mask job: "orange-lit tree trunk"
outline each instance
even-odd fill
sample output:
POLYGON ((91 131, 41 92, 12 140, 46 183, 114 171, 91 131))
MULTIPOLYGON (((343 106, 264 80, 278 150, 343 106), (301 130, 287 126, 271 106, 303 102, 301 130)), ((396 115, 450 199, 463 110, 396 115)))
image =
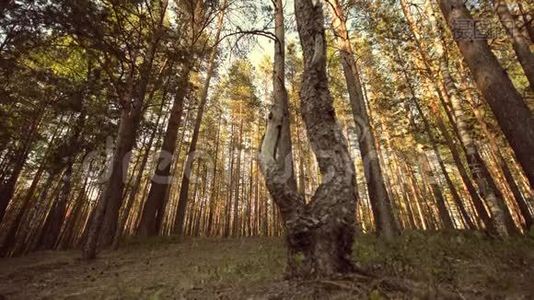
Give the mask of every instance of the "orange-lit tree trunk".
POLYGON ((489 173, 486 164, 482 159, 473 139, 466 127, 466 118, 454 83, 450 74, 446 60, 444 58, 441 69, 443 78, 445 83, 446 91, 451 101, 452 106, 462 144, 464 148, 469 168, 478 187, 479 192, 485 201, 490 210, 492 219, 492 226, 496 234, 502 237, 506 237, 510 235, 507 225, 507 218, 511 218, 508 213, 506 206, 489 173))
POLYGON ((376 141, 374 133, 370 123, 358 70, 355 60, 355 55, 351 45, 346 23, 347 18, 339 0, 329 0, 333 17, 333 23, 336 39, 336 45, 339 50, 341 61, 348 90, 353 116, 360 133, 358 139, 360 152, 363 159, 364 171, 368 191, 378 235, 382 236, 387 240, 391 240, 398 232, 398 227, 393 216, 391 201, 387 192, 376 146, 376 141))
POLYGON ((469 68, 478 88, 490 106, 503 132, 510 144, 531 185, 534 186, 534 156, 532 152, 534 148, 534 117, 504 70, 491 50, 486 40, 479 39, 476 28, 471 28, 467 33, 462 29, 461 24, 474 21, 462 0, 439 0, 441 10, 449 27, 453 31, 455 40, 469 68))
MULTIPOLYGON (((183 234, 183 229, 188 201, 190 178, 190 168, 186 167, 191 165, 194 159, 202 121, 206 104, 208 99, 208 93, 211 81, 216 69, 216 60, 218 48, 217 46, 219 41, 224 22, 224 9, 219 16, 215 38, 215 44, 212 49, 208 63, 208 68, 200 96, 200 102, 196 117, 191 141, 185 162, 186 168, 182 177, 176 217, 174 221, 174 232, 179 235, 183 234)), ((227 5, 224 2, 223 6, 227 5)))

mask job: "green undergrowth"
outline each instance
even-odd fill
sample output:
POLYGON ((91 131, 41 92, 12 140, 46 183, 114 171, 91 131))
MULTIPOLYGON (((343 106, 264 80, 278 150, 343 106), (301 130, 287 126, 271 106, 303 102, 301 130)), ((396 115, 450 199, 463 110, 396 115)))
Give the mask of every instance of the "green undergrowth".
MULTIPOLYGON (((360 282, 359 291, 348 282, 335 283, 327 282, 321 294, 307 293, 310 289, 294 288, 283 280, 286 253, 282 239, 274 238, 212 239, 200 238, 181 240, 175 237, 170 238, 130 239, 123 242, 117 251, 103 251, 94 262, 80 261, 78 251, 32 253, 28 257, 0 260, 0 300, 2 295, 9 299, 32 299, 36 298, 63 299, 259 299, 267 298, 282 299, 324 298, 332 293, 343 298, 368 298, 377 299, 388 298, 388 290, 375 288, 365 289, 360 282), (348 289, 339 295, 339 290, 348 285, 348 289)), ((534 298, 534 238, 515 238, 505 241, 493 240, 477 233, 458 232, 440 233, 406 232, 388 244, 372 235, 361 235, 356 238, 354 248, 354 259, 360 267, 367 270, 378 277, 408 280, 424 285, 430 290, 444 286, 468 299, 474 296, 494 298, 534 298)))
POLYGON ((438 233, 406 232, 389 243, 382 241, 371 235, 362 235, 357 238, 354 249, 354 255, 359 264, 375 273, 390 277, 407 278, 426 284, 430 289, 439 285, 449 286, 454 290, 471 292, 476 295, 503 296, 525 291, 534 294, 534 238, 530 237, 511 238, 505 241, 492 239, 477 232, 460 232, 438 233))

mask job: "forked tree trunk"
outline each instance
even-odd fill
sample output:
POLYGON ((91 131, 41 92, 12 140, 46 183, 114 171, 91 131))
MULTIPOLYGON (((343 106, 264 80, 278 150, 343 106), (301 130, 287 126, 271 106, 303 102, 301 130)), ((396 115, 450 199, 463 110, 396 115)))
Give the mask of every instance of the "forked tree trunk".
POLYGON ((274 0, 275 18, 275 35, 276 37, 274 45, 273 83, 273 105, 272 112, 277 115, 281 120, 278 142, 277 158, 276 156, 277 163, 285 169, 285 175, 287 182, 292 188, 296 189, 296 181, 294 176, 294 172, 292 152, 292 142, 291 137, 289 104, 288 93, 285 84, 285 77, 286 73, 285 64, 285 38, 284 5, 283 0, 274 0))
POLYGON ((296 187, 288 183, 282 164, 277 162, 279 146, 278 141, 283 122, 290 122, 286 117, 270 112, 266 132, 262 143, 260 160, 267 186, 274 200, 280 209, 287 236, 288 256, 288 275, 302 277, 331 276, 340 273, 346 273, 354 270, 351 258, 353 240, 355 231, 355 217, 357 196, 355 184, 355 169, 349 154, 346 140, 336 119, 331 95, 329 91, 326 67, 326 42, 323 24, 324 20, 322 5, 311 0, 295 0, 295 11, 299 35, 304 55, 304 70, 300 95, 302 114, 312 148, 316 154, 320 171, 322 175, 322 182, 309 204, 305 204, 303 196, 296 191, 296 187))
POLYGON ((534 117, 519 93, 491 50, 486 40, 478 39, 476 29, 469 27, 469 32, 466 33, 462 26, 465 22, 474 21, 462 0, 439 0, 440 8, 449 26, 454 33, 454 37, 479 89, 491 108, 502 130, 510 144, 531 185, 534 186, 534 156, 532 152, 534 148, 534 117))
POLYGON ((336 39, 337 47, 340 51, 341 61, 347 86, 353 116, 359 131, 358 141, 360 153, 363 160, 364 172, 367 184, 369 196, 376 226, 377 234, 383 237, 387 240, 391 240, 398 232, 398 227, 394 220, 390 198, 387 192, 377 152, 375 135, 371 126, 364 98, 358 70, 354 57, 354 52, 351 45, 346 23, 347 19, 339 0, 329 0, 333 17, 333 23, 336 39))

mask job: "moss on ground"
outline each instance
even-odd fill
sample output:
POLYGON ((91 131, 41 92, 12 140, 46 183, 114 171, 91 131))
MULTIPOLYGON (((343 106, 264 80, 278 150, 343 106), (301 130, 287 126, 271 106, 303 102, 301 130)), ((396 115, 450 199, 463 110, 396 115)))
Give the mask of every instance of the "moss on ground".
MULTIPOLYGON (((118 251, 101 253, 98 259, 92 262, 80 261, 78 251, 54 252, 38 252, 25 257, 0 260, 0 294, 9 299, 224 299, 246 299, 269 298, 276 299, 337 298, 341 299, 354 298, 411 298, 415 296, 407 292, 401 292, 375 280, 346 279, 335 281, 325 281, 298 283, 284 281, 285 249, 281 239, 259 238, 237 239, 187 239, 181 242, 175 238, 140 239, 127 240, 118 251)), ((428 297, 432 299, 431 292, 439 287, 443 287, 461 297, 525 299, 534 298, 534 238, 520 238, 503 241, 492 240, 475 233, 456 232, 450 233, 433 233, 407 232, 389 244, 369 235, 358 236, 354 248, 354 256, 361 268, 371 271, 378 278, 392 278, 412 281, 428 290, 428 297)))

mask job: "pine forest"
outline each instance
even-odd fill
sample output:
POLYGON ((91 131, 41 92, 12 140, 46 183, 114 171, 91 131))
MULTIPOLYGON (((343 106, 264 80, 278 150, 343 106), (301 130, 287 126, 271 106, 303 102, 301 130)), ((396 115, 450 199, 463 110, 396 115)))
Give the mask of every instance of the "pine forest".
POLYGON ((0 5, 0 299, 534 299, 534 2, 527 0, 1 0, 0 5))

